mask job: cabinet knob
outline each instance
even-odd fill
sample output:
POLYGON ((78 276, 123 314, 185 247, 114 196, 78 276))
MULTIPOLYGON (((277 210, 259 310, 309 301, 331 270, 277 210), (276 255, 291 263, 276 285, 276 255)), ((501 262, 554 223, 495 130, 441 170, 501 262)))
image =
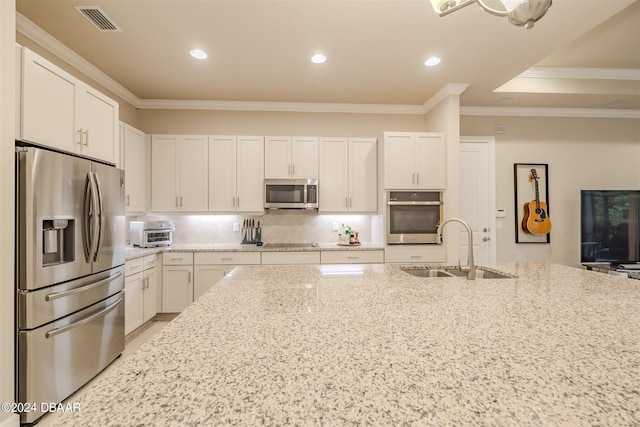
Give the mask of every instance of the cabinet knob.
POLYGON ((485 241, 485 242, 490 240, 490 238, 488 237, 483 237, 483 241, 485 241))

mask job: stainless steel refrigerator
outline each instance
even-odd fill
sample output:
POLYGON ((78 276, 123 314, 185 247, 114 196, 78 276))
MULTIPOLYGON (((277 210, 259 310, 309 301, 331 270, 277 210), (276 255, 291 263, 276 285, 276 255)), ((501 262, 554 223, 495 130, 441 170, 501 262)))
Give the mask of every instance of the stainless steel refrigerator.
POLYGON ((42 416, 41 403, 61 402, 111 363, 124 350, 124 273, 125 249, 124 172, 114 167, 74 156, 32 147, 16 147, 16 370, 16 402, 35 404, 35 410, 21 413, 21 423, 32 423, 42 416))

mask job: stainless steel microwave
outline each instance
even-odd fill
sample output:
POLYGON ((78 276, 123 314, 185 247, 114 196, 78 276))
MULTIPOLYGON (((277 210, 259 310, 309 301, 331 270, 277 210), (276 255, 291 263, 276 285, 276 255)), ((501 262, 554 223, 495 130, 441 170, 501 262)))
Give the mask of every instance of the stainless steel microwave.
POLYGON ((265 208, 272 209, 318 209, 318 179, 267 179, 265 182, 265 208))
POLYGON ((387 243, 391 245, 414 244, 425 244, 438 243, 437 234, 437 229, 443 217, 443 193, 439 191, 388 191, 387 196, 386 235, 387 243))

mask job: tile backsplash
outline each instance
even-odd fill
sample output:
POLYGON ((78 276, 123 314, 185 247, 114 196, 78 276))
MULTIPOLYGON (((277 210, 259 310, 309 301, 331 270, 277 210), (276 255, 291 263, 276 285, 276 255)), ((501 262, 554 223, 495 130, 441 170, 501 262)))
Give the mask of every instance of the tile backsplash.
POLYGON ((352 230, 359 232, 360 242, 382 243, 381 218, 377 215, 366 215, 340 214, 330 215, 320 214, 315 211, 299 210, 267 210, 264 215, 187 215, 183 214, 167 215, 152 215, 136 217, 127 217, 127 220, 171 220, 175 222, 174 244, 241 243, 242 239, 242 228, 244 219, 253 219, 260 222, 262 230, 262 241, 266 243, 293 243, 316 242, 320 243, 337 242, 339 232, 333 230, 334 223, 340 226, 344 224, 350 226, 352 230), (239 231, 233 231, 234 224, 238 224, 239 231))

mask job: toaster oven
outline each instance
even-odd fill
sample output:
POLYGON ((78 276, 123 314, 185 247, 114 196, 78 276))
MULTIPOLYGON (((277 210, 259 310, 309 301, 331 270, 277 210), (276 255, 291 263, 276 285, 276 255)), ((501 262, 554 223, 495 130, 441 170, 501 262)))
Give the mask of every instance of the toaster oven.
POLYGON ((163 246, 169 246, 172 242, 174 227, 174 223, 171 221, 130 221, 130 242, 132 246, 144 248, 163 246))

